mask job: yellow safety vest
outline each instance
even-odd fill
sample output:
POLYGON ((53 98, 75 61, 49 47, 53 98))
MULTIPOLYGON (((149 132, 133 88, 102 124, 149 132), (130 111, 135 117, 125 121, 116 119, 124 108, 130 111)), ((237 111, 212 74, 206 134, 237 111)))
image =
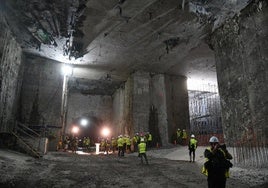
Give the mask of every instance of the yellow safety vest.
POLYGON ((148 141, 152 141, 152 136, 153 135, 149 134, 148 139, 148 141))
POLYGON ((146 143, 142 142, 138 145, 139 151, 139 153, 146 153, 146 143))
POLYGON ((191 138, 189 142, 189 146, 190 148, 193 144, 194 148, 192 149, 196 149, 197 147, 197 140, 193 138, 191 138))
POLYGON ((124 143, 124 142, 123 138, 119 138, 117 141, 118 147, 122 147, 124 143))
MULTIPOLYGON (((204 167, 206 166, 204 164, 202 167, 201 173, 207 176, 208 176, 208 169, 204 167)), ((227 178, 231 177, 230 176, 230 172, 229 169, 230 168, 226 169, 225 176, 227 178)), ((223 152, 224 156, 226 157, 226 156, 225 152, 221 149, 219 148, 220 151, 223 152)), ((210 159, 207 158, 205 158, 205 162, 206 162, 210 159)), ((211 148, 206 148, 211 152, 212 152, 211 148)))

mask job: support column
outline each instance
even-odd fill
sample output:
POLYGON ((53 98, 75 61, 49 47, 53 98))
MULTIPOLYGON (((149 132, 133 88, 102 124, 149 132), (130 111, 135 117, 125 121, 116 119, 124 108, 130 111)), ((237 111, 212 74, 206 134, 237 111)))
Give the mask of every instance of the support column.
POLYGON ((228 144, 236 147, 236 153, 235 160, 246 165, 260 166, 267 165, 268 153, 267 147, 268 145, 268 130, 267 126, 268 118, 268 56, 268 34, 267 36, 268 10, 267 3, 258 2, 263 6, 259 6, 253 3, 243 10, 239 16, 227 21, 224 26, 218 29, 212 37, 212 45, 215 51, 216 59, 216 66, 219 90, 221 100, 223 128, 225 136, 225 140, 228 144))
POLYGON ((132 75, 133 77, 133 97, 132 101, 133 107, 133 124, 134 132, 146 132, 148 131, 149 113, 150 104, 149 87, 149 80, 150 78, 149 73, 141 72, 136 72, 132 75))

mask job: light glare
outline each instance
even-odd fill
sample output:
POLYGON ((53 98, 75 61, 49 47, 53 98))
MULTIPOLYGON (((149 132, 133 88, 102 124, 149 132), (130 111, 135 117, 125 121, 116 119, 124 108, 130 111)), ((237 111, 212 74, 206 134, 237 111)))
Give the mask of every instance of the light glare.
POLYGON ((72 129, 72 133, 77 134, 79 132, 79 128, 76 126, 75 125, 72 129))
POLYGON ((102 135, 106 137, 109 136, 110 132, 111 131, 107 128, 103 128, 102 133, 102 135))
POLYGON ((72 67, 67 65, 65 65, 62 67, 62 71, 64 75, 71 75, 72 73, 72 67))
POLYGON ((205 91, 211 91, 211 89, 212 87, 216 89, 217 91, 218 87, 217 89, 217 84, 215 83, 210 83, 206 81, 202 80, 194 79, 189 79, 188 77, 187 82, 187 89, 190 90, 205 91))
POLYGON ((84 119, 81 119, 80 123, 83 127, 84 126, 88 125, 88 120, 84 119))

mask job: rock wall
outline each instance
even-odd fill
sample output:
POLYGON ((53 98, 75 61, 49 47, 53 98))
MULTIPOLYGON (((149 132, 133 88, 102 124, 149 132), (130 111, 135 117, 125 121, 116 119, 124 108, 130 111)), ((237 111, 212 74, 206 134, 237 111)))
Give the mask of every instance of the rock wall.
POLYGON ((23 57, 21 48, 13 36, 6 22, 4 17, 0 11, 0 71, 0 132, 9 132, 13 129, 16 116, 18 100, 20 94, 21 80, 23 69, 22 59, 23 57))
POLYGON ((221 99, 222 113, 224 133, 228 144, 236 147, 236 161, 248 165, 260 166, 267 163, 268 129, 267 125, 268 119, 268 41, 268 7, 266 2, 262 1, 250 5, 242 11, 240 15, 228 20, 223 27, 219 28, 212 36, 212 44, 216 57, 216 67, 218 79, 219 91, 221 99))
POLYGON ((62 88, 63 80, 63 76, 61 70, 62 64, 51 60, 29 55, 27 55, 25 61, 25 68, 21 94, 18 120, 23 123, 28 124, 32 126, 41 126, 45 125, 56 126, 60 127, 61 103, 62 88))
MULTIPOLYGON (((190 126, 189 107, 189 103, 187 87, 187 80, 185 77, 173 76, 166 75, 165 77, 165 81, 167 96, 167 108, 168 134, 170 139, 171 139, 173 134, 176 132, 177 128, 184 129, 185 129, 188 134, 189 134, 190 126)), ((169 140, 170 142, 173 140, 169 140)))
POLYGON ((132 75, 133 77, 133 94, 132 92, 133 98, 132 102, 133 106, 133 124, 134 132, 138 132, 142 133, 149 131, 148 128, 149 117, 150 99, 149 86, 150 78, 149 73, 143 72, 136 72, 132 75))
POLYGON ((169 141, 169 135, 168 131, 169 127, 167 113, 167 96, 166 91, 165 76, 162 74, 156 74, 151 77, 150 90, 150 117, 149 126, 151 134, 154 136, 154 139, 158 144, 163 145, 167 145, 169 141))
MULTIPOLYGON (((94 119, 98 119, 98 120, 101 124, 97 126, 107 126, 112 128, 112 134, 114 133, 113 128, 114 128, 112 122, 112 97, 110 96, 94 95, 84 95, 80 93, 74 92, 70 92, 68 98, 68 103, 67 122, 66 131, 67 133, 71 133, 72 122, 77 118, 84 117, 88 117, 89 119, 93 118, 94 119)), ((101 136, 100 133, 99 136, 101 136)))
POLYGON ((116 91, 113 97, 113 109, 114 125, 119 135, 120 134, 130 134, 132 137, 136 132, 140 133, 149 131, 153 136, 154 142, 164 146, 168 145, 172 141, 171 138, 178 127, 182 128, 189 129, 189 120, 188 97, 186 82, 186 78, 182 77, 169 76, 161 74, 151 74, 147 72, 136 72, 130 76, 124 87, 121 88, 116 91))
POLYGON ((117 136, 121 134, 127 134, 133 136, 137 130, 134 130, 133 123, 133 94, 132 96, 133 90, 133 78, 131 75, 127 80, 125 84, 118 89, 116 91, 113 96, 113 113, 112 118, 113 116, 113 123, 115 130, 117 134, 114 136, 117 136))

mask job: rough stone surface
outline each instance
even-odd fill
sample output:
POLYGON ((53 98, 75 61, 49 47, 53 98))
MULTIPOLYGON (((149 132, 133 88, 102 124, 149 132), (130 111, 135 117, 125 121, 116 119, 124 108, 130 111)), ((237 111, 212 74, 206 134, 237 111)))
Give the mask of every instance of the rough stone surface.
POLYGON ((62 65, 60 63, 52 62, 50 60, 42 58, 35 58, 27 57, 25 64, 25 68, 22 88, 21 93, 20 105, 19 114, 19 120, 23 123, 34 126, 49 125, 56 126, 60 126, 61 106, 62 85, 63 81, 63 76, 61 70, 62 65))
POLYGON ((267 107, 268 101, 268 50, 268 8, 267 3, 263 2, 262 4, 254 4, 248 7, 238 16, 231 19, 222 27, 218 29, 212 37, 213 45, 216 55, 216 64, 220 95, 221 99, 224 133, 226 134, 226 142, 238 147, 237 155, 241 156, 240 161, 252 158, 251 162, 255 165, 267 164, 267 148, 266 148, 268 140, 267 123, 268 111, 267 107), (259 148, 263 148, 258 152, 259 148), (264 148, 264 152, 260 151, 264 148))
POLYGON ((156 74, 158 75, 153 75, 151 76, 150 87, 150 109, 150 120, 149 124, 151 133, 154 137, 154 141, 160 145, 166 145, 168 144, 170 135, 168 133, 169 126, 168 121, 167 103, 168 99, 167 98, 166 89, 165 76, 162 74, 156 74))
POLYGON ((22 60, 22 50, 20 46, 16 41, 11 32, 1 12, 0 13, 0 31, 1 29, 0 36, 0 126, 0 132, 8 132, 12 130, 14 126, 14 122, 16 118, 16 114, 18 105, 18 101, 20 93, 20 89, 22 80, 23 67, 22 60))
POLYGON ((150 97, 149 84, 150 78, 149 73, 145 72, 136 72, 132 75, 133 77, 133 88, 134 86, 133 93, 133 127, 135 132, 144 133, 148 131, 149 114, 150 102, 150 97))
MULTIPOLYGON (((112 133, 110 134, 114 135, 114 126, 112 123, 112 97, 107 95, 108 96, 98 95, 81 95, 81 93, 74 92, 70 92, 68 98, 68 102, 67 123, 66 132, 70 134, 72 133, 71 130, 72 126, 76 124, 75 120, 80 118, 84 118, 89 119, 89 125, 88 123, 89 129, 84 130, 87 131, 91 130, 96 133, 96 136, 94 136, 96 142, 97 134, 101 136, 100 132, 95 132, 96 131, 100 131, 97 127, 101 128, 102 127, 106 126, 112 129, 112 133), (98 125, 93 125, 95 124, 94 123, 90 121, 97 119, 98 125), (97 130, 90 129, 90 126, 96 126, 97 130)), ((81 125, 78 124, 82 131, 81 125)))
POLYGON ((188 99, 187 84, 187 80, 185 77, 171 76, 166 76, 165 80, 167 95, 167 101, 168 111, 167 109, 168 117, 169 137, 170 138, 173 133, 178 129, 176 128, 185 129, 188 133, 190 128, 189 125, 190 125, 189 118, 189 106, 188 99))

